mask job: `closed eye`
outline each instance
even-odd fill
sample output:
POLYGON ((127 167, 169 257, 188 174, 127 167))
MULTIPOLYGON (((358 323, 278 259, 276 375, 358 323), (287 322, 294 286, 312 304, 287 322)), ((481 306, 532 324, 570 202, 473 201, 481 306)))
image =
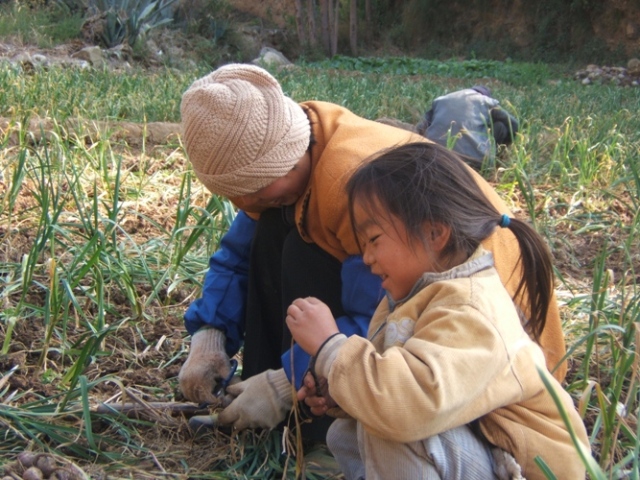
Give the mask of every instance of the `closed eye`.
POLYGON ((370 244, 374 244, 376 240, 381 236, 379 235, 374 235, 374 236, 367 238, 362 238, 361 241, 361 249, 364 250, 365 250, 367 245, 370 244))

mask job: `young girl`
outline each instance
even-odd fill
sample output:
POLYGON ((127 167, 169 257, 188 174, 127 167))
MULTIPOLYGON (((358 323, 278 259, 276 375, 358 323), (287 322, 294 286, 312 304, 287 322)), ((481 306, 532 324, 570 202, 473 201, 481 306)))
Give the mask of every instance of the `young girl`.
MULTIPOLYGON (((297 299, 287 310, 287 324, 296 342, 312 357, 312 372, 328 389, 328 394, 316 393, 315 380, 308 374, 298 396, 318 415, 337 405, 349 418, 337 418, 328 432, 327 443, 348 479, 459 479, 546 478, 534 460, 539 456, 560 479, 584 479, 585 471, 556 406, 539 376, 546 368, 541 348, 532 340, 541 333, 554 286, 551 258, 543 239, 525 222, 499 214, 478 188, 471 175, 456 154, 434 144, 408 144, 386 152, 358 169, 347 185, 352 226, 361 242, 364 261, 381 280, 386 293, 370 324, 368 339, 340 334, 329 309, 316 298, 297 299), (521 250, 521 264, 525 273, 515 296, 528 295, 531 311, 519 313, 493 267, 493 256, 480 245, 496 228, 508 228, 517 237, 521 250)), ((561 399, 581 443, 588 449, 587 433, 570 397, 550 375, 546 375, 561 399)))

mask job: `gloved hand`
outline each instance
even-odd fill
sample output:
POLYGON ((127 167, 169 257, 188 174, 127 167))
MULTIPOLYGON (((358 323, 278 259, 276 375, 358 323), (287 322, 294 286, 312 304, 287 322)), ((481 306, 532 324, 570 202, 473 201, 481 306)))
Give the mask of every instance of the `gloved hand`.
POLYGON ((218 416, 218 424, 232 426, 239 431, 248 428, 273 428, 285 419, 287 412, 291 410, 293 403, 292 387, 283 369, 277 370, 268 370, 226 388, 228 393, 237 397, 218 416))
POLYGON ((213 391, 217 381, 227 378, 231 372, 231 368, 229 358, 225 351, 225 334, 217 329, 207 328, 199 329, 192 337, 190 353, 178 376, 180 388, 186 398, 197 403, 219 404, 220 400, 214 396, 213 391))

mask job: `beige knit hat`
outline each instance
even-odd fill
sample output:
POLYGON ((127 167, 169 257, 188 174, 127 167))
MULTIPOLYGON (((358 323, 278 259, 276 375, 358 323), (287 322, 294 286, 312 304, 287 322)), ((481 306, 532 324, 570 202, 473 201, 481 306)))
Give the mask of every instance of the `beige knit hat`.
POLYGON ((184 144, 189 158, 199 179, 212 193, 230 197, 253 193, 269 185, 289 172, 304 154, 310 144, 310 124, 305 112, 297 103, 285 96, 278 82, 265 70, 257 66, 245 64, 231 64, 222 67, 193 83, 182 96, 181 111, 184 144))

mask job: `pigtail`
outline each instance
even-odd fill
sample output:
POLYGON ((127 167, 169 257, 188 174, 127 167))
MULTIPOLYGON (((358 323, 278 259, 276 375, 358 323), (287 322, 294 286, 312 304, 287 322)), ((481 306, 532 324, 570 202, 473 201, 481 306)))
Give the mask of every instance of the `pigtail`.
POLYGON ((459 155, 437 144, 423 143, 412 143, 384 151, 377 158, 368 161, 356 171, 347 184, 347 190, 352 227, 357 235, 354 219, 354 203, 357 196, 369 210, 372 218, 391 214, 403 223, 410 239, 422 241, 424 222, 441 222, 450 226, 452 231, 449 243, 443 251, 443 255, 455 255, 458 251, 471 255, 485 239, 494 233, 496 227, 509 228, 517 239, 521 252, 519 264, 522 270, 522 276, 512 297, 515 303, 523 305, 529 318, 524 326, 529 334, 538 342, 545 326, 546 318, 553 296, 554 279, 551 255, 542 237, 527 223, 500 213, 481 189, 471 169, 461 160, 459 155))
POLYGON ((514 299, 526 293, 529 297, 530 313, 529 320, 525 326, 528 332, 538 341, 545 327, 547 313, 550 305, 554 287, 554 280, 552 258, 549 250, 543 239, 529 224, 517 219, 502 215, 498 222, 498 227, 509 228, 517 239, 521 251, 520 262, 523 274, 514 295, 514 299))

